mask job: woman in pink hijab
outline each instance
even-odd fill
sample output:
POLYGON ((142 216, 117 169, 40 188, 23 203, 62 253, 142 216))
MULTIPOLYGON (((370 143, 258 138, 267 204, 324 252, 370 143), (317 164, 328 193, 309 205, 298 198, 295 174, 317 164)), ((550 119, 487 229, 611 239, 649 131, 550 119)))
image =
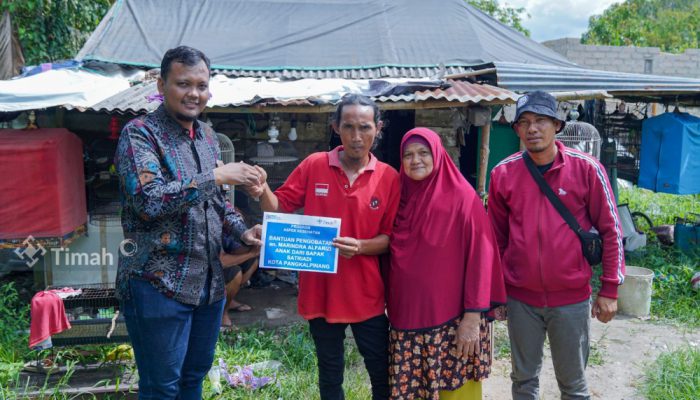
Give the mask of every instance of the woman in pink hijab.
POLYGON ((442 145, 438 134, 426 128, 416 128, 409 131, 402 139, 401 198, 391 242, 391 261, 388 279, 388 314, 391 325, 390 340, 390 381, 392 399, 423 399, 428 400, 463 399, 481 399, 481 383, 490 373, 491 357, 490 328, 484 313, 507 301, 496 240, 481 200, 459 171, 442 145))

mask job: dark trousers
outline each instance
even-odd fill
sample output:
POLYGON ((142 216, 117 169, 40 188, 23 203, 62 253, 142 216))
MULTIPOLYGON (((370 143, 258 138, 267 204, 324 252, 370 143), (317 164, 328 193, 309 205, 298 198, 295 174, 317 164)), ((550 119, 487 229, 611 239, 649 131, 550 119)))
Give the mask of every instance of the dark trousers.
POLYGON ((315 343, 319 374, 319 385, 321 400, 344 400, 344 393, 342 388, 344 368, 344 343, 346 326, 350 325, 360 353, 363 357, 365 365, 369 375, 372 388, 372 400, 384 400, 389 398, 388 371, 388 320, 384 314, 356 323, 328 323, 323 317, 309 320, 310 330, 315 343))
POLYGON ((181 303, 160 293, 148 282, 137 279, 130 279, 131 298, 122 301, 121 305, 130 339, 133 347, 139 376, 139 400, 159 399, 198 400, 202 398, 202 382, 212 365, 224 304, 223 299, 208 305, 209 283, 202 292, 200 306, 194 306, 181 303))

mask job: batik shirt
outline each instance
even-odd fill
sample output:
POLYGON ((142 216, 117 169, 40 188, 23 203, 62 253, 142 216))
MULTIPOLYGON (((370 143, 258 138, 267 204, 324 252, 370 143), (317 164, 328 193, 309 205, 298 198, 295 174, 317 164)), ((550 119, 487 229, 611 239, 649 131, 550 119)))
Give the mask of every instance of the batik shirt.
POLYGON ((148 280, 165 295, 183 303, 197 305, 207 280, 211 278, 209 302, 221 300, 224 296, 224 280, 219 255, 223 236, 239 240, 246 227, 241 215, 236 212, 215 182, 213 171, 220 153, 217 137, 210 127, 198 121, 194 123, 194 137, 160 106, 155 112, 131 121, 123 128, 115 157, 115 164, 120 177, 120 193, 123 210, 121 219, 125 240, 120 247, 117 281, 117 297, 124 299, 129 297, 129 278, 148 280))

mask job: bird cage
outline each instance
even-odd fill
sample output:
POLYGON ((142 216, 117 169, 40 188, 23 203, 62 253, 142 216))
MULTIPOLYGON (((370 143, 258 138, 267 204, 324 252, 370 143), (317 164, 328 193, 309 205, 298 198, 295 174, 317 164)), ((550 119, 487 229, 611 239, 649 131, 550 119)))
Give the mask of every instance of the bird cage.
POLYGON ((600 160, 601 137, 597 129, 589 123, 576 121, 569 121, 561 132, 555 136, 560 141, 566 146, 589 154, 600 160))
MULTIPOLYGON (((233 143, 226 135, 221 133, 217 133, 217 136, 219 143, 221 157, 221 161, 227 164, 235 161, 235 151, 233 143)), ((234 204, 234 193, 233 189, 229 189, 226 194, 228 198, 232 205, 234 204)))
MULTIPOLYGON (((276 143, 271 143, 267 141, 257 141, 251 146, 247 146, 244 156, 245 161, 252 165, 257 165, 263 168, 267 174, 267 183, 273 191, 280 187, 299 163, 298 151, 292 142, 286 141, 279 141, 276 143)), ((249 219, 258 223, 262 221, 263 212, 258 201, 254 199, 247 199, 253 201, 240 201, 239 206, 249 219)))
POLYGON ((221 154, 221 160, 225 163, 235 162, 235 154, 233 142, 226 135, 221 133, 217 133, 217 136, 219 143, 221 154))
POLYGON ((292 143, 287 141, 274 143, 267 141, 259 141, 246 152, 246 159, 252 164, 259 165, 266 170, 268 177, 267 182, 273 190, 280 186, 285 181, 292 171, 298 164, 298 151, 292 143))
POLYGON ((644 120, 631 113, 624 113, 617 111, 610 114, 602 112, 596 112, 597 119, 596 124, 600 129, 601 135, 607 140, 613 140, 616 151, 616 155, 617 161, 616 165, 618 178, 624 179, 636 183, 639 177, 642 124, 644 120))
MULTIPOLYGON (((116 297, 116 289, 114 284, 97 283, 93 284, 71 285, 73 289, 80 290, 79 294, 63 299, 65 311, 72 328, 52 336, 52 345, 57 346, 67 346, 74 345, 129 342, 129 339, 123 315, 119 315, 119 303, 116 297)), ((49 286, 47 290, 63 288, 49 286)))
POLYGON ((110 139, 97 139, 85 148, 85 166, 87 198, 90 224, 100 226, 120 226, 121 203, 119 199, 119 177, 113 164, 113 158, 116 151, 117 141, 110 139))

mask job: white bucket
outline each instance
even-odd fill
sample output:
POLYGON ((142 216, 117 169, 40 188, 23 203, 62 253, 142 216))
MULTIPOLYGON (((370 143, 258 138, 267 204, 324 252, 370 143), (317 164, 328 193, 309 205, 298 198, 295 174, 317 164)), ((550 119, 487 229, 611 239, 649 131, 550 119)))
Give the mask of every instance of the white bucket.
POLYGON ((618 311, 622 314, 638 317, 649 317, 650 311, 652 288, 652 282, 654 274, 652 270, 646 268, 631 266, 626 266, 626 271, 624 283, 618 288, 618 311))

